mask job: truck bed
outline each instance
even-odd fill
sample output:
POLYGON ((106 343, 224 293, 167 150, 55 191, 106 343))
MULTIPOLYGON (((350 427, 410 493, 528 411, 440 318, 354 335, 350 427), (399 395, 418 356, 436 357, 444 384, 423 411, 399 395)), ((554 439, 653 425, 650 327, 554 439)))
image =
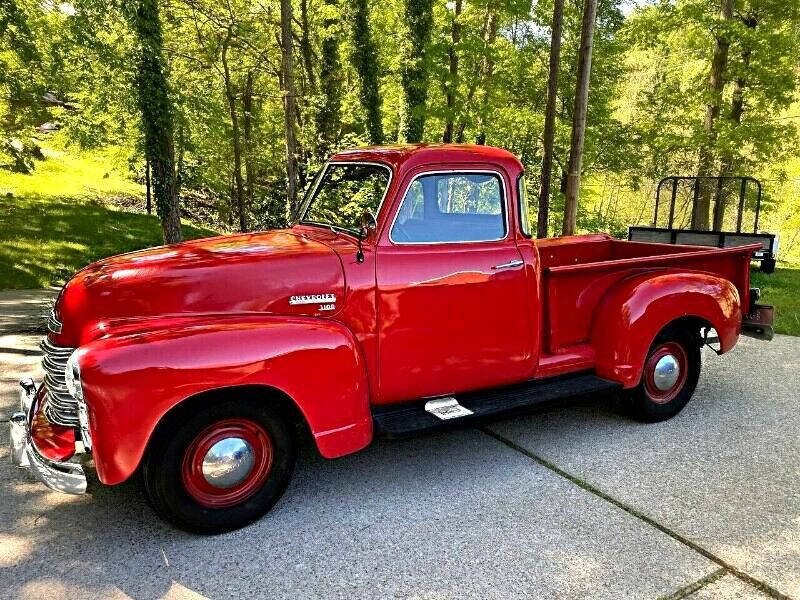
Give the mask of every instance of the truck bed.
POLYGON ((760 245, 752 245, 722 249, 704 247, 615 240, 606 234, 545 239, 537 242, 541 266, 542 277, 540 290, 543 303, 543 323, 550 323, 545 333, 543 350, 553 355, 569 353, 588 343, 594 311, 606 292, 616 283, 629 276, 643 271, 674 270, 710 273, 729 280, 737 287, 743 306, 747 305, 749 294, 749 266, 752 253, 760 245))

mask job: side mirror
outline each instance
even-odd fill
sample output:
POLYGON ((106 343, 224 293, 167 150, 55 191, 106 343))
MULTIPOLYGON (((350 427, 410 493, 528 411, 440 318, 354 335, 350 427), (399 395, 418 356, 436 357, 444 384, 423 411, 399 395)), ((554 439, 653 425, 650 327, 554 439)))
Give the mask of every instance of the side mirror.
POLYGON ((375 215, 369 210, 364 210, 359 218, 359 236, 362 240, 367 237, 371 231, 374 231, 377 227, 377 223, 375 215))
POLYGON ((358 251, 357 249, 356 260, 360 263, 364 261, 364 256, 362 244, 363 240, 367 238, 369 234, 377 228, 377 224, 376 217, 368 210, 364 210, 359 218, 358 251))

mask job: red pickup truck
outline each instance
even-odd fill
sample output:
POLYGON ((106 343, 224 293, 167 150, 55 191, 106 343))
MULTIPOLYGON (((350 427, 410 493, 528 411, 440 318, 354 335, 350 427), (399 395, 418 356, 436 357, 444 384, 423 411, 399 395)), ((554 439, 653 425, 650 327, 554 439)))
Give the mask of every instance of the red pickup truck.
POLYGON ((114 486, 140 470, 148 498, 160 516, 187 530, 211 534, 238 528, 262 516, 281 497, 293 471, 298 437, 306 430, 323 457, 336 458, 365 448, 376 436, 399 437, 529 408, 538 403, 597 393, 620 392, 635 419, 652 422, 671 418, 687 404, 699 379, 703 344, 727 353, 742 333, 771 338, 772 308, 756 304, 758 292, 749 288, 750 257, 759 246, 719 249, 621 241, 602 235, 532 239, 521 161, 505 150, 480 146, 423 145, 351 150, 332 157, 309 187, 298 222, 286 230, 216 237, 112 257, 84 268, 65 286, 57 300, 44 344, 44 382, 22 381, 21 411, 11 418, 12 458, 54 489, 79 494, 87 489, 82 459, 91 454, 100 482, 114 486))

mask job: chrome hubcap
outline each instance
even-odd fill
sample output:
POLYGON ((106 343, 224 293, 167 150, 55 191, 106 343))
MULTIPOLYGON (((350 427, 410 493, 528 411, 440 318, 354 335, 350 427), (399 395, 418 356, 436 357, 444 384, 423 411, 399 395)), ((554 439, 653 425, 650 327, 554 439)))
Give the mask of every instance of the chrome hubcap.
POLYGON ((653 382, 658 389, 662 391, 668 390, 674 386, 678 380, 680 375, 680 368, 677 358, 671 354, 667 354, 659 359, 655 366, 653 378, 653 382))
POLYGON ((245 480, 252 470, 254 465, 254 452, 252 447, 246 440, 236 437, 229 437, 216 442, 207 452, 202 463, 202 472, 205 479, 212 486, 225 489, 233 487, 245 480))

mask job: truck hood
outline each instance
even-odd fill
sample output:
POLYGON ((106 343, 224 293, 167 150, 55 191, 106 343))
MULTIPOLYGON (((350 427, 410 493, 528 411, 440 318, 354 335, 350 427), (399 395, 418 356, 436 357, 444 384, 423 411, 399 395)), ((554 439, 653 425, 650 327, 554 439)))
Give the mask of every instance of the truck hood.
POLYGON ((132 322, 154 317, 181 317, 215 314, 250 314, 332 315, 341 310, 345 297, 345 282, 342 264, 337 254, 328 245, 307 235, 285 230, 216 237, 139 251, 112 257, 90 265, 81 271, 64 287, 55 307, 55 316, 61 323, 61 332, 54 335, 53 341, 61 345, 77 346, 123 325, 129 330, 132 322))

